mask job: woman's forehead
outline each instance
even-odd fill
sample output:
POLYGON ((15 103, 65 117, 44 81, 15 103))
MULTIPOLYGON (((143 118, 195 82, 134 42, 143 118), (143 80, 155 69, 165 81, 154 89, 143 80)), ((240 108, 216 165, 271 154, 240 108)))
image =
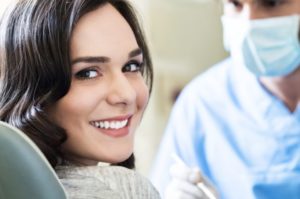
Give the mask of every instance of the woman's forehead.
POLYGON ((100 56, 108 56, 112 55, 116 53, 123 53, 127 56, 129 52, 133 50, 139 48, 134 34, 130 26, 126 20, 114 7, 108 4, 88 13, 81 18, 74 29, 71 39, 71 57, 75 57, 85 55, 100 56))

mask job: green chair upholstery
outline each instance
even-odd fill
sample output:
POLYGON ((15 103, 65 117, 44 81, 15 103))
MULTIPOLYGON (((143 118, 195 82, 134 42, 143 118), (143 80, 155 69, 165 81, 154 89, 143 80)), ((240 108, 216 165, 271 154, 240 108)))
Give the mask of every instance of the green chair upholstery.
POLYGON ((23 133, 19 130, 3 122, 0 122, 0 199, 67 199, 66 193, 55 172, 44 156, 35 144, 23 133))

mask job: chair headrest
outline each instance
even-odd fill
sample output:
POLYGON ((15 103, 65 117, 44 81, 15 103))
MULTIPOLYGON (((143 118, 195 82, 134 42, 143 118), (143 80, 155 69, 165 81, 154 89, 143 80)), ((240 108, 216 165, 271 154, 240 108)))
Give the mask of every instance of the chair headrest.
POLYGON ((51 199, 67 199, 66 194, 63 187, 55 173, 55 172, 45 157, 36 145, 22 132, 16 128, 11 126, 8 124, 0 121, 0 198, 19 199, 28 198, 51 199))

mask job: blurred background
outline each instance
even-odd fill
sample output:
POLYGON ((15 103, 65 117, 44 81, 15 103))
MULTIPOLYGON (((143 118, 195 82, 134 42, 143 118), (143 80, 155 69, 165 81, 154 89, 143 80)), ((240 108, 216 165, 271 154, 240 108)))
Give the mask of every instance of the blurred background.
POLYGON ((146 33, 153 59, 154 67, 154 83, 153 92, 147 109, 141 125, 137 133, 135 149, 137 168, 142 174, 148 176, 156 154, 162 136, 167 123, 169 114, 176 96, 180 91, 190 80, 227 56, 223 48, 222 33, 220 17, 222 14, 222 0, 132 0, 139 14, 146 33))
MULTIPOLYGON (((223 49, 220 17, 222 14, 222 4, 221 0, 130 0, 135 6, 145 31, 153 58, 154 68, 154 83, 152 95, 149 104, 142 122, 137 133, 135 149, 137 170, 148 177, 160 140, 167 122, 170 111, 176 96, 180 91, 191 79, 222 59, 228 55, 223 49)), ((13 0, 0 0, 0 13, 2 12, 6 4, 13 0)))

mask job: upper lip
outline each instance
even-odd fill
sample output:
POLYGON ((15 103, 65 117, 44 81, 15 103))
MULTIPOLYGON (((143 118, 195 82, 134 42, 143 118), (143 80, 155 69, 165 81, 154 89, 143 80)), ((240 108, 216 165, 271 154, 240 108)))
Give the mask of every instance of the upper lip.
POLYGON ((111 117, 103 119, 96 120, 92 120, 95 121, 99 122, 102 121, 118 121, 129 120, 131 118, 133 114, 127 114, 129 115, 121 116, 111 117))

